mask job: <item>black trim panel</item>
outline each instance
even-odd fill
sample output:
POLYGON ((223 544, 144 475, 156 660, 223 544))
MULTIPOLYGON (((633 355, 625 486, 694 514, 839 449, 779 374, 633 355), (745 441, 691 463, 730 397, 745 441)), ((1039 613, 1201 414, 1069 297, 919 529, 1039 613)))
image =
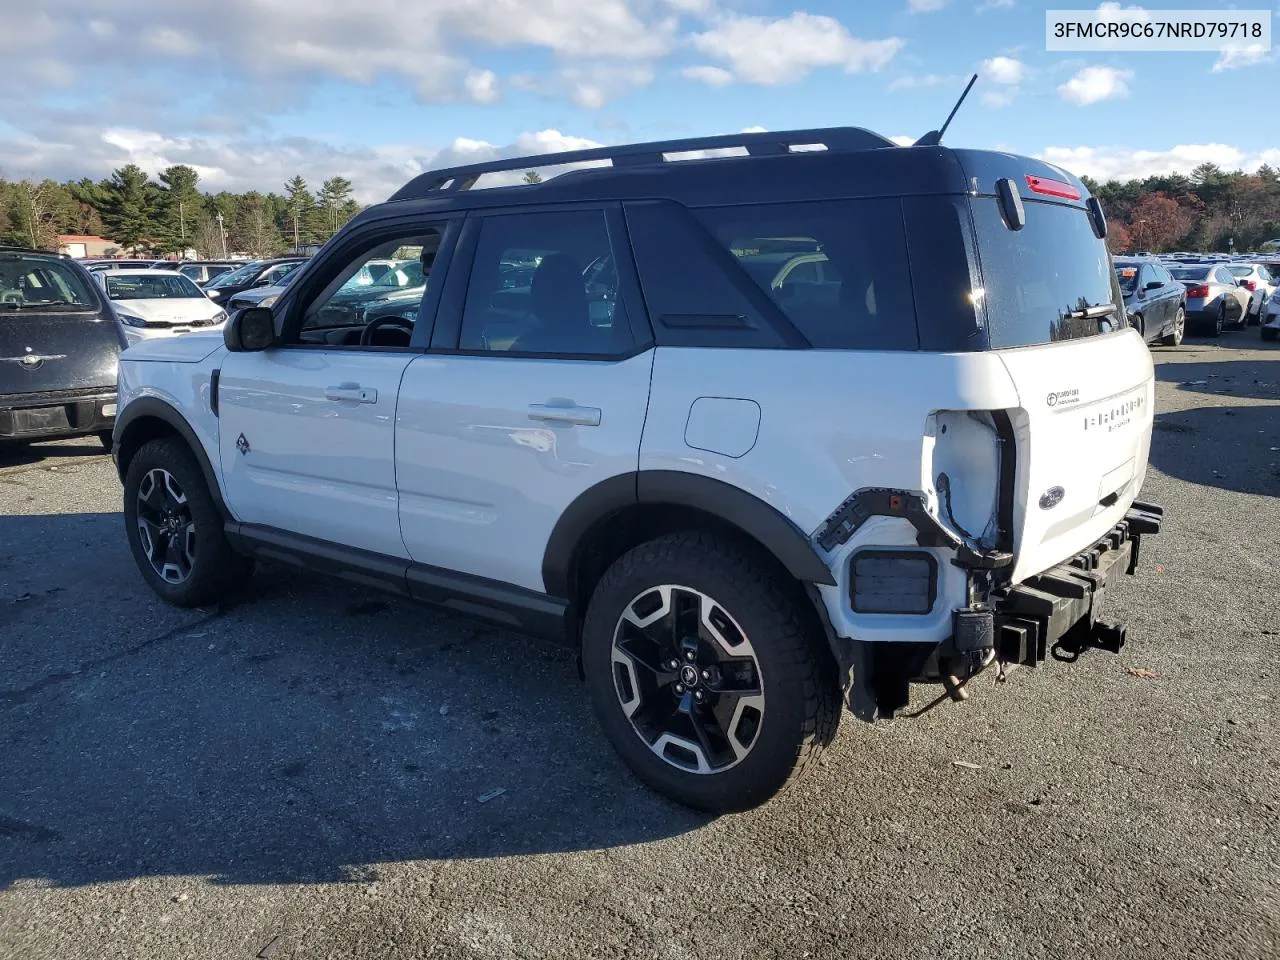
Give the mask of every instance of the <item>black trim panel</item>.
POLYGON ((227 522, 226 534, 237 551, 262 559, 287 563, 311 571, 487 620, 521 632, 560 643, 569 643, 565 601, 511 584, 447 570, 313 538, 264 525, 227 522))
POLYGON ((221 514, 229 520, 231 515, 223 499, 217 476, 203 446, 192 429, 183 417, 174 407, 154 397, 144 397, 129 402, 123 410, 118 410, 113 430, 113 455, 122 483, 125 472, 119 458, 127 440, 130 426, 140 420, 148 418, 160 420, 179 434, 191 450, 201 470, 210 494, 221 514))
POLYGON ((796 579, 806 583, 835 584, 834 576, 801 529, 766 502, 739 488, 706 476, 680 471, 653 470, 615 476, 583 492, 564 512, 552 532, 543 559, 543 577, 547 590, 554 595, 572 596, 572 564, 579 544, 596 524, 629 507, 639 504, 680 506, 697 509, 721 519, 755 539, 775 556, 796 579))

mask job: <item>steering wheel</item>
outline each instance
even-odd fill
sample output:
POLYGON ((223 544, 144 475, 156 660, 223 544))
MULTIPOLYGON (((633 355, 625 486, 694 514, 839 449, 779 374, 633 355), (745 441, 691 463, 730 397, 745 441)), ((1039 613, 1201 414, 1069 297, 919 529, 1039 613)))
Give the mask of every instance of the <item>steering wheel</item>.
POLYGON ((371 345, 373 335, 376 331, 385 327, 399 329, 405 332, 408 338, 412 338, 413 326, 412 322, 395 315, 375 318, 368 323, 361 332, 359 344, 363 346, 371 345))

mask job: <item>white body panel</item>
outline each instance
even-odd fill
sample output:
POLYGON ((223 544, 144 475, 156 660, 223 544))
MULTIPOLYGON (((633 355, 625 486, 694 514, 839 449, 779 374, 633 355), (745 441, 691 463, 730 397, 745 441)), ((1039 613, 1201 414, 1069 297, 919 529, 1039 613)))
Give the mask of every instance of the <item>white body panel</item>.
POLYGON ((419 562, 543 591, 542 561, 551 530, 567 506, 582 492, 608 478, 636 470, 653 360, 653 351, 619 362, 472 356, 422 356, 412 362, 403 378, 396 429, 396 469, 399 487, 401 528, 411 558, 419 562))
POLYGON ((285 348, 256 353, 227 353, 220 368, 220 453, 224 499, 241 522, 267 525, 343 545, 399 557, 408 556, 399 529, 394 455, 396 402, 401 376, 413 357, 411 353, 297 349, 285 348), (366 401, 341 398, 364 390, 366 401), (242 433, 249 447, 244 452, 236 445, 242 433))

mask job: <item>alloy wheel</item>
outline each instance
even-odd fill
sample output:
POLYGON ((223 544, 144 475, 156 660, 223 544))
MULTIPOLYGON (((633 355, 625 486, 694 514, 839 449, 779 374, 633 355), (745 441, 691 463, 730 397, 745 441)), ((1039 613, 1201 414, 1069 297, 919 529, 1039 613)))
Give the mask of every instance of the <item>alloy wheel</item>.
POLYGON ((1176 311, 1173 323, 1173 329, 1174 345, 1181 345, 1185 332, 1185 312, 1181 307, 1176 311))
POLYGON ((190 576, 194 563, 196 544, 195 523, 184 491, 171 473, 163 468, 153 468, 143 476, 137 495, 137 527, 143 552, 155 573, 167 583, 182 584, 190 576))
POLYGON ((764 688, 759 663, 750 639, 727 611, 708 595, 688 586, 665 584, 646 589, 626 606, 615 627, 611 658, 617 700, 635 732, 653 753, 675 768, 698 774, 720 773, 740 763, 749 754, 759 734, 765 710, 764 688))

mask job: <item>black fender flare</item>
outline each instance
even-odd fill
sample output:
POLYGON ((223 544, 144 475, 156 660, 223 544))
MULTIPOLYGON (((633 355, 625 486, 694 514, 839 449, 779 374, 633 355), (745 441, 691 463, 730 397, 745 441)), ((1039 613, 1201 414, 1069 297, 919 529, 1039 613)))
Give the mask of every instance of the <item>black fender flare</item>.
POLYGON ((749 535, 767 549, 799 582, 832 585, 836 581, 818 550, 799 527, 771 504, 740 488, 713 478, 683 471, 655 470, 616 475, 584 491, 566 508, 553 529, 544 552, 542 567, 545 591, 552 596, 568 597, 572 596, 572 566, 577 547, 596 524, 629 507, 642 504, 682 506, 697 509, 714 516, 749 535))
POLYGON ((167 402, 154 397, 142 397, 129 402, 117 416, 113 430, 113 456, 122 484, 125 478, 126 470, 120 459, 120 453, 129 434, 131 426, 145 419, 159 420, 181 437, 191 451, 203 475, 211 497, 219 511, 227 521, 233 519, 223 499, 221 489, 215 472, 202 443, 180 412, 167 402))

